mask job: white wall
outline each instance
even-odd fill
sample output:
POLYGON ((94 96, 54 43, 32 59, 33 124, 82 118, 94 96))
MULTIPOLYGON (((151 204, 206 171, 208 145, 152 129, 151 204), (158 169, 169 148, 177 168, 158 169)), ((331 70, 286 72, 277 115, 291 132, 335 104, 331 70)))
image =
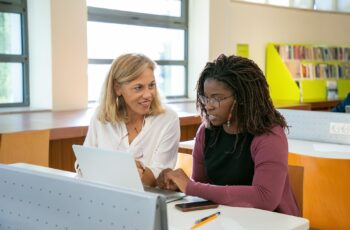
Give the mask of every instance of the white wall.
POLYGON ((28 0, 29 44, 30 72, 30 85, 31 109, 38 109, 67 110, 87 108, 87 38, 86 31, 87 17, 86 0, 28 0))
POLYGON ((188 94, 191 99, 193 99, 196 97, 196 93, 195 89, 197 80, 201 71, 209 59, 210 34, 209 33, 209 17, 210 0, 190 0, 189 3, 189 49, 188 54, 189 58, 188 77, 189 75, 188 94))
POLYGON ((306 10, 239 2, 232 0, 211 0, 210 17, 210 59, 213 59, 221 53, 234 54, 238 43, 245 43, 249 44, 250 52, 250 57, 265 71, 265 52, 266 44, 270 42, 310 44, 331 45, 350 45, 350 29, 349 31, 350 14, 345 14, 325 12, 318 12, 306 10))
POLYGON ((30 94, 30 105, 31 109, 52 109, 52 70, 51 27, 51 2, 44 0, 28 0, 27 4, 28 6, 28 21, 29 61, 29 72, 30 94))
POLYGON ((87 10, 85 0, 51 0, 52 2, 51 8, 52 32, 52 44, 53 82, 53 110, 64 110, 86 108, 88 99, 87 87, 87 10))

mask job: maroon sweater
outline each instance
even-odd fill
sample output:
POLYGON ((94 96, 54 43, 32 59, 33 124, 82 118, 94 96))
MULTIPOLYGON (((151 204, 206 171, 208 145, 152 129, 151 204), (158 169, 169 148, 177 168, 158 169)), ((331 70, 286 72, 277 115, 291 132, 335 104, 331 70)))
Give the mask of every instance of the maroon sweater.
POLYGON ((240 207, 249 207, 262 209, 296 216, 300 216, 300 212, 292 192, 288 176, 288 144, 286 136, 282 127, 277 126, 272 129, 272 133, 269 133, 254 137, 250 147, 251 155, 254 162, 254 173, 252 185, 247 186, 231 185, 221 186, 212 184, 208 184, 209 179, 206 174, 204 159, 204 149, 205 127, 203 123, 197 131, 193 153, 193 167, 192 180, 187 184, 186 191, 187 195, 197 196, 224 205, 240 207))

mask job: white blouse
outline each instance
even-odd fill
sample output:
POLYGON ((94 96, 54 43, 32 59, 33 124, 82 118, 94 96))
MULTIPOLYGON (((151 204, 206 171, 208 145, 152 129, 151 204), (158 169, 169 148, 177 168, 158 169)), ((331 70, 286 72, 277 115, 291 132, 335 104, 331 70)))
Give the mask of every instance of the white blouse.
POLYGON ((179 119, 177 113, 169 107, 165 105, 165 112, 159 115, 146 117, 144 125, 142 129, 129 146, 127 127, 124 121, 115 125, 108 123, 104 124, 97 119, 98 111, 97 109, 91 120, 88 130, 86 138, 84 142, 84 146, 88 146, 100 148, 108 150, 126 150, 132 153, 136 159, 140 160, 143 164, 151 170, 156 179, 164 168, 174 168, 176 163, 180 136, 180 130, 179 119))

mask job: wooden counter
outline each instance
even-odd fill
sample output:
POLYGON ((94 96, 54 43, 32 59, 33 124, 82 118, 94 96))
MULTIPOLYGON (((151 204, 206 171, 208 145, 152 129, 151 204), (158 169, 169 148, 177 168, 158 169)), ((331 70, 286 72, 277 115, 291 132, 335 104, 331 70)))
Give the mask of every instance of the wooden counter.
POLYGON ((328 144, 316 142, 288 139, 289 147, 289 164, 304 167, 304 173, 303 216, 310 220, 310 225, 312 229, 350 229, 350 222, 349 218, 350 214, 350 187, 347 181, 350 173, 350 145, 328 144))
POLYGON ((329 111, 333 108, 339 103, 342 101, 340 100, 331 100, 327 101, 318 101, 302 102, 310 105, 311 109, 311 110, 316 111, 329 111))
POLYGON ((306 103, 301 103, 290 101, 273 101, 274 106, 279 109, 288 109, 305 110, 311 110, 311 105, 306 103))
MULTIPOLYGON (((309 141, 304 141, 292 139, 288 139, 289 151, 288 161, 289 165, 294 165, 303 167, 304 171, 303 202, 302 208, 303 217, 310 220, 310 225, 312 229, 350 229, 350 221, 348 217, 350 216, 350 187, 347 181, 350 170, 350 145, 328 144, 309 141)), ((180 154, 178 161, 188 174, 191 172, 191 166, 192 158, 187 154, 180 154)), ((192 150, 194 145, 194 140, 179 143, 181 148, 192 150)))
MULTIPOLYGON (((0 163, 15 163, 20 162, 36 164, 49 167, 66 170, 73 171, 73 166, 75 161, 75 157, 71 149, 72 144, 83 144, 91 117, 96 109, 92 109, 54 112, 48 111, 5 114, 0 114, 0 163)), ((200 124, 201 120, 196 110, 195 102, 188 103, 173 103, 168 105, 174 109, 179 115, 181 130, 181 136, 180 141, 184 141, 193 139, 200 124)), ((309 109, 308 105, 278 102, 275 106, 281 108, 309 109)))
MULTIPOLYGON (((88 128, 90 121, 95 109, 91 109, 70 111, 52 112, 48 111, 5 114, 0 114, 0 163, 9 163, 24 162, 66 170, 73 171, 73 166, 75 161, 75 157, 71 148, 72 144, 83 144, 88 128)), ((181 141, 193 138, 198 127, 201 121, 200 117, 197 115, 194 103, 178 103, 170 106, 178 113, 181 127, 181 141)))

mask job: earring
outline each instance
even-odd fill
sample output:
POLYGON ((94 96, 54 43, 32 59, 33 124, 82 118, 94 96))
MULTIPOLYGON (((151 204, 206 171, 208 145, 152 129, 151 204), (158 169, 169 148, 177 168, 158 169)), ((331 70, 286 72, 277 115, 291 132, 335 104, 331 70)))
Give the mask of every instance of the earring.
POLYGON ((119 107, 119 96, 116 97, 116 103, 118 109, 119 107))
POLYGON ((232 113, 231 111, 228 117, 228 119, 226 123, 227 127, 230 128, 231 124, 231 120, 230 122, 232 114, 232 113))
POLYGON ((228 119, 226 124, 229 129, 231 125, 231 121, 230 121, 232 116, 232 112, 234 108, 234 106, 236 102, 236 100, 234 100, 233 105, 232 104, 231 110, 229 114, 228 119))

